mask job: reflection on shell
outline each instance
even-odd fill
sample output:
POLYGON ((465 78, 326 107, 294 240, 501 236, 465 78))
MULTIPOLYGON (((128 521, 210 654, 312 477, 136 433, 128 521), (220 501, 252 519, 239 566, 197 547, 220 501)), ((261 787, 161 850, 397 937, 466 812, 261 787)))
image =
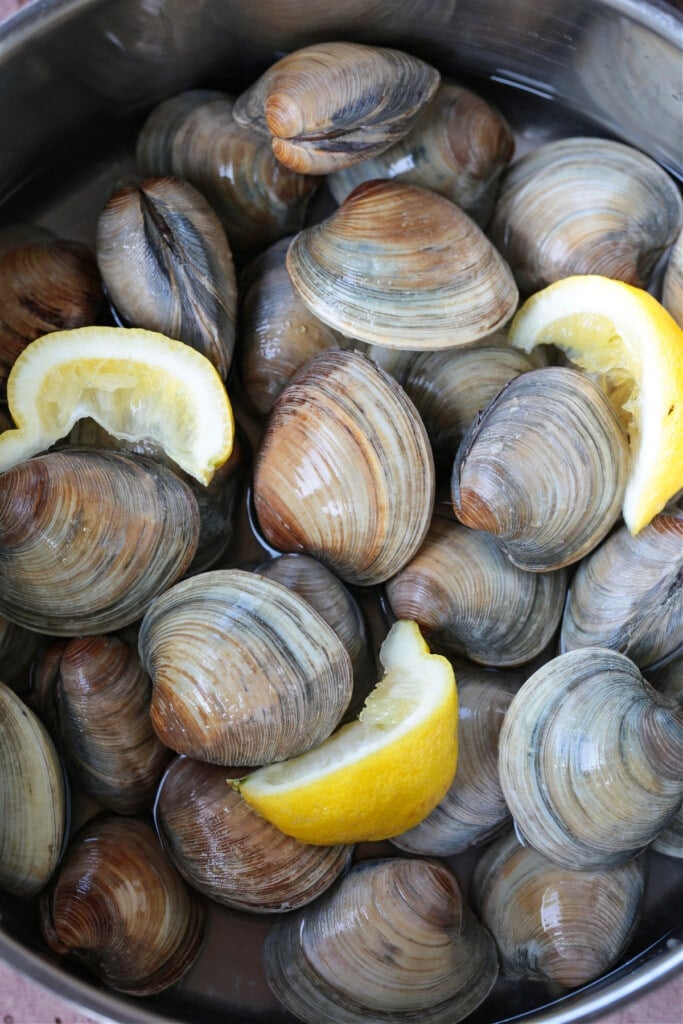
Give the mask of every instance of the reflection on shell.
POLYGON ((258 815, 226 781, 226 769, 180 757, 171 764, 161 783, 155 810, 157 826, 165 851, 187 882, 215 901, 240 910, 261 913, 293 910, 313 900, 328 888, 348 866, 353 848, 349 846, 326 847, 305 845, 285 835, 258 815))
POLYGON ((603 871, 575 871, 555 865, 533 849, 520 846, 514 832, 504 836, 485 851, 476 866, 472 884, 474 905, 494 937, 501 957, 502 973, 508 977, 553 981, 568 987, 583 985, 597 978, 615 964, 628 942, 640 913, 645 887, 644 867, 639 858, 603 871))
POLYGON ((237 99, 234 112, 237 123, 269 137, 276 157, 288 168, 306 174, 324 174, 351 165, 386 149, 408 132, 425 104, 433 97, 440 80, 439 72, 420 59, 401 51, 346 42, 328 42, 306 47, 286 55, 274 64, 237 99))
POLYGON ((373 344, 397 348, 434 349, 466 344, 484 338, 502 326, 514 313, 519 297, 510 269, 474 221, 456 205, 432 191, 400 182, 379 180, 359 185, 332 216, 298 234, 291 244, 286 264, 294 286, 314 314, 343 334, 373 344))
POLYGON ((323 1020, 343 1024, 398 1024, 410 1021, 422 1024, 455 1024, 470 1014, 487 996, 499 973, 494 940, 463 903, 456 878, 445 864, 430 860, 391 858, 357 864, 339 884, 314 904, 277 922, 269 934, 264 949, 266 975, 273 992, 289 1011, 308 1024, 319 1024, 323 1020))

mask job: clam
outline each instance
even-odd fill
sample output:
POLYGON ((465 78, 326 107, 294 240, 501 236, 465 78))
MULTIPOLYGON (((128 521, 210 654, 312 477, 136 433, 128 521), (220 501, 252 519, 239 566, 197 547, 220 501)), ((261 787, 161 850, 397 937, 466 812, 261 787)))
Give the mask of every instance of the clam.
POLYGON ((451 484, 454 512, 466 526, 491 533, 515 565, 531 571, 546 571, 575 563, 599 544, 619 518, 630 465, 628 440, 605 393, 588 376, 567 367, 548 367, 520 375, 506 385, 471 426, 460 445, 454 463, 451 484))
POLYGON ((339 204, 361 182, 379 178, 394 179, 428 188, 444 196, 459 206, 481 226, 485 226, 493 207, 501 174, 512 158, 514 150, 514 136, 505 118, 481 96, 455 83, 442 83, 433 98, 424 108, 410 132, 384 152, 328 176, 327 185, 339 204))
POLYGON ((181 576, 192 560, 198 540, 199 520, 196 502, 190 489, 168 469, 145 459, 102 450, 75 449, 50 452, 22 463, 3 474, 0 492, 0 613, 15 623, 38 632, 61 636, 110 632, 138 619, 154 596, 181 576))
POLYGON ((424 543, 413 559, 386 584, 386 595, 393 614, 400 619, 414 619, 433 643, 449 652, 463 655, 480 664, 501 667, 521 665, 539 655, 551 640, 560 621, 566 593, 566 573, 562 570, 537 574, 519 569, 508 560, 493 539, 485 533, 470 530, 447 518, 435 515, 424 543))
MULTIPOLYGON (((659 690, 667 696, 679 700, 683 691, 683 654, 676 659, 668 662, 655 671, 648 672, 648 680, 659 690)), ((679 858, 683 858, 683 805, 669 823, 658 835, 652 845, 653 849, 660 853, 679 858)))
POLYGON ((48 231, 27 228, 23 230, 13 229, 0 233, 0 279, 2 286, 0 293, 0 399, 4 401, 7 376, 15 360, 27 344, 44 334, 59 329, 68 329, 92 324, 103 302, 103 294, 94 253, 85 244, 56 236, 48 231))
POLYGON ((567 652, 546 663, 523 684, 509 707, 500 735, 499 765, 502 788, 520 838, 555 863, 573 870, 604 870, 624 863, 652 842, 675 815, 683 798, 683 703, 653 690, 630 659, 616 652, 596 647, 567 652))
POLYGON ((470 1014, 488 996, 499 971, 494 941, 463 902, 456 878, 444 862, 412 858, 389 858, 359 863, 337 885, 314 904, 279 920, 268 934, 264 948, 266 976, 271 989, 289 1012, 308 1024, 333 1021, 337 1024, 402 1024, 409 1021, 425 1024, 455 1024, 470 1014))
POLYGON ((215 764, 254 766, 291 757, 322 742, 338 723, 351 697, 352 671, 349 655, 336 634, 308 603, 286 587, 253 573, 237 570, 215 570, 180 581, 151 603, 140 626, 139 645, 142 662, 153 681, 152 724, 163 743, 174 751, 215 764))
POLYGON ((428 189, 395 181, 381 180, 360 184, 336 211, 320 223, 301 231, 290 245, 286 265, 296 291, 317 317, 347 336, 373 344, 396 348, 435 349, 476 342, 500 328, 514 313, 519 296, 510 269, 475 222, 455 204, 428 189))
POLYGON ((507 977, 550 981, 569 987, 587 984, 609 970, 618 960, 629 941, 640 915, 645 887, 645 873, 641 857, 607 870, 574 871, 554 864, 532 848, 521 846, 511 831, 485 850, 476 867, 472 881, 473 904, 495 939, 501 958, 501 972, 507 977))
POLYGON ((66 826, 66 793, 62 768, 54 745, 39 717, 8 687, 0 681, 0 887, 18 896, 31 896, 39 892, 54 872, 62 849, 66 826))
POLYGON ((273 408, 255 460, 253 497, 259 525, 268 542, 280 551, 305 552, 326 564, 345 582, 367 585, 378 583, 395 574, 417 552, 427 531, 434 497, 434 466, 427 435, 415 408, 395 381, 358 352, 329 350, 313 358, 288 385, 273 408))
POLYGON ((507 709, 518 686, 511 674, 490 671, 460 662, 454 665, 458 692, 458 769, 447 795, 435 809, 415 827, 392 839, 394 846, 412 853, 446 857, 460 853, 471 846, 485 841, 495 834, 509 818, 509 812, 501 790, 498 774, 498 738, 507 709))
POLYGON ((579 564, 568 593, 561 634, 561 649, 565 651, 592 646, 608 647, 623 653, 643 669, 672 656, 683 648, 683 513, 662 513, 634 537, 624 525, 616 530, 579 564))
POLYGON ((120 317, 131 325, 157 331, 194 347, 210 360, 224 380, 228 377, 235 340, 237 289, 231 251, 222 224, 204 197, 188 182, 173 177, 158 177, 116 190, 100 214, 97 225, 97 260, 104 284, 120 317))
POLYGON ((139 995, 156 993, 175 983, 189 969, 199 953, 203 939, 205 911, 196 894, 187 887, 163 853, 153 828, 142 821, 104 813, 87 822, 71 841, 57 875, 41 898, 41 929, 48 946, 56 954, 83 962, 97 977, 118 991, 139 995))
POLYGON ((666 267, 662 284, 662 303, 679 325, 683 328, 683 227, 677 237, 671 249, 666 267))
POLYGON ((424 106, 433 96, 439 86, 440 74, 419 58, 397 50, 346 42, 322 42, 289 53, 272 65, 236 101, 234 114, 237 122, 266 136, 271 142, 273 152, 280 162, 292 170, 307 174, 324 174, 356 163, 385 150, 408 132, 424 106))
POLYGON ((319 182, 317 177, 300 175, 285 168, 274 156, 267 140, 254 131, 241 127, 233 118, 233 99, 226 94, 204 90, 190 90, 164 101, 149 114, 138 139, 137 163, 145 176, 172 175, 187 180, 204 195, 223 223, 233 255, 241 260, 251 257, 276 240, 300 229, 303 225, 308 203, 319 182))
POLYGON ((349 865, 353 846, 326 847, 305 845, 285 835, 258 815, 226 781, 226 769, 180 757, 172 762, 161 783, 155 807, 156 824, 165 852, 188 883, 213 900, 235 909, 259 913, 282 912, 295 909, 313 900, 333 884, 349 865))
POLYGON ((596 274, 618 279, 646 289, 656 263, 675 239, 683 220, 683 204, 676 184, 654 160, 629 145, 605 139, 574 137, 545 143, 516 161, 503 177, 489 229, 490 238, 510 265, 522 293, 531 293, 561 278, 579 274, 596 274))
POLYGON ((136 651, 118 637, 112 635, 72 639, 63 645, 56 665, 51 665, 59 733, 62 749, 75 782, 103 806, 120 813, 131 814, 151 808, 159 780, 171 755, 154 734, 150 720, 151 682, 143 671, 136 651))
POLYGON ((297 370, 317 354, 327 349, 344 347, 344 340, 340 334, 314 316, 293 288, 285 264, 287 250, 292 240, 290 236, 276 242, 253 260, 245 270, 240 281, 241 299, 240 342, 242 383, 256 410, 264 415, 269 413, 276 399, 297 370))

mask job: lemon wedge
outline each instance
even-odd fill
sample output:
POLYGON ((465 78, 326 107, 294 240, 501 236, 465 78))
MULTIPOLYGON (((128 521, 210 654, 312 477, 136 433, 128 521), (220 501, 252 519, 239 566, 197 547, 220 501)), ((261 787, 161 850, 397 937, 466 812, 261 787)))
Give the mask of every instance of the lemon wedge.
POLYGON ((512 320, 509 335, 510 344, 528 353, 538 344, 551 343, 565 352, 570 361, 590 374, 605 390, 627 430, 632 456, 632 467, 623 502, 623 519, 634 536, 683 488, 683 331, 662 305, 646 291, 600 275, 569 276, 550 285, 528 298, 512 320))
POLYGON ((231 454, 234 438, 234 422, 230 401, 219 374, 207 358, 188 345, 148 330, 94 326, 46 334, 29 344, 17 358, 7 380, 7 402, 16 427, 0 434, 0 473, 42 451, 67 434, 79 419, 90 416, 114 437, 135 441, 146 439, 158 444, 181 468, 205 485, 231 454))
POLYGON ((457 695, 453 670, 447 658, 431 654, 416 622, 405 620, 394 623, 382 646, 379 657, 386 672, 367 699, 358 719, 344 726, 316 748, 294 758, 258 769, 244 779, 231 781, 247 802, 263 817, 285 833, 305 843, 332 845, 382 839, 397 835, 418 823, 441 801, 453 780, 457 759, 457 695))

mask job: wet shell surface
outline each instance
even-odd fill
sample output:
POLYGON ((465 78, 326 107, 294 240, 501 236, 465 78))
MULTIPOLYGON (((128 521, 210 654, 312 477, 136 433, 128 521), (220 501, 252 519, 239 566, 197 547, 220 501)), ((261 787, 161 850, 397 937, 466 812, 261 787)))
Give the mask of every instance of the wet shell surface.
POLYGON ((543 144, 514 163, 504 176, 489 228, 490 237, 510 265, 522 293, 531 293, 558 279, 573 275, 598 274, 646 288, 657 260, 673 242, 682 224, 683 204, 675 183, 655 161, 629 145, 605 139, 574 137, 543 144))
POLYGON ((386 595, 393 614, 400 619, 415 619, 431 642, 449 652, 463 655, 480 664, 500 667, 522 665, 539 655, 551 640, 560 621, 566 593, 567 578, 563 570, 547 573, 529 573, 514 566, 488 534, 468 529, 450 519, 435 515, 424 543, 414 558, 386 584, 386 595))
POLYGON ((546 663, 525 682, 512 701, 500 734, 499 765, 501 785, 521 839, 558 865, 577 870, 606 869, 626 862, 650 844, 675 815, 683 797, 683 704, 656 691, 642 677, 637 667, 624 655, 602 648, 586 648, 561 655, 546 663))
POLYGON ((514 564, 531 571, 546 571, 575 563, 600 543, 619 518, 630 465, 628 440, 604 392, 588 377, 567 367, 547 367, 518 376, 503 388, 471 426, 460 445, 454 463, 451 484, 454 511, 460 521, 471 528, 491 533, 514 564))
POLYGON ((196 501, 188 487, 171 471, 148 460, 111 451, 73 449, 49 452, 20 464, 2 475, 0 494, 0 613, 16 623, 43 633, 66 636, 114 631, 138 619, 154 596, 177 580, 190 564, 198 542, 199 519, 196 501))
POLYGON ((562 623, 561 648, 565 651, 591 646, 609 647, 626 655, 642 669, 652 666, 683 649, 683 514, 663 514, 657 516, 634 538, 625 526, 614 532, 578 566, 570 587, 562 623))
POLYGON ((70 843, 59 871, 41 900, 41 925, 44 938, 53 952, 82 961, 99 978, 114 989, 136 995, 154 994, 172 985, 189 969, 199 953, 203 939, 205 912, 197 896, 189 889, 164 855, 153 828, 142 821, 104 813, 88 822, 70 843))
POLYGON ((237 289, 231 251, 222 225, 207 201, 192 185, 178 178, 146 178, 136 186, 129 186, 114 192, 102 211, 97 224, 97 260, 106 289, 119 315, 130 325, 156 331, 194 347, 210 360, 224 380, 228 377, 235 340, 237 289))
POLYGON ((357 352, 330 350, 312 359, 284 390, 273 409, 255 461, 253 499, 260 527, 269 543, 282 552, 304 552, 323 562, 346 582, 367 585, 377 584, 395 574, 417 552, 427 531, 434 498, 434 465, 428 438, 414 406, 394 380, 357 352))
POLYGON ((237 570, 215 570, 181 581, 152 603, 142 621, 139 636, 140 659, 153 681, 151 721, 160 739, 172 750, 212 764, 251 766, 287 759, 324 741, 338 723, 349 702, 352 689, 352 670, 349 656, 337 635, 307 602, 284 586, 253 573, 237 570))
POLYGON ((358 863, 336 887, 311 906, 278 921, 265 940, 264 955, 267 980, 275 995, 294 1016, 308 1024, 333 1021, 339 1024, 453 1024, 468 1016, 487 996, 498 975, 497 953, 491 935, 481 926, 463 902, 456 878, 444 863, 405 857, 358 863))
POLYGON ((461 662, 454 665, 458 692, 458 770, 448 793, 438 806, 417 826, 392 839, 394 845, 410 853, 445 857, 457 854, 488 839, 499 830, 510 816, 498 779, 498 738, 507 709, 518 686, 511 675, 501 672, 495 673, 461 662))
POLYGON ((429 349, 452 347, 480 340, 500 328, 514 313, 519 296, 510 269, 474 221, 450 200, 418 186, 383 180, 360 184, 331 216, 297 234, 287 254, 287 268, 295 288, 315 315, 345 335, 370 343, 394 348, 429 349))
POLYGON ((634 859, 605 871, 576 871, 555 865, 532 848, 520 846, 513 833, 508 833, 485 850, 476 867, 472 883, 473 903, 484 923, 494 936, 501 958, 501 970, 505 977, 552 981, 568 987, 582 985, 594 980, 614 965, 627 945, 640 914, 645 888, 645 877, 642 859, 634 859))
POLYGON ((380 178, 393 179, 431 189, 457 204, 483 228, 488 221, 495 199, 500 176, 512 157, 514 150, 514 136, 505 118, 485 100, 470 90, 454 83, 442 83, 433 98, 424 108, 411 131, 383 153, 328 176, 327 185, 339 204, 361 182, 380 178))
POLYGON ((344 42, 326 42, 300 49, 281 58, 237 99, 234 112, 237 123, 269 136, 275 156, 288 168, 304 174, 324 174, 351 165, 386 149, 408 132, 424 106, 435 95, 441 77, 435 69, 418 58, 397 50, 344 42))
POLYGON ((309 903, 327 889, 349 867, 353 846, 326 847, 305 845, 285 835, 258 815, 228 783, 226 768, 179 757, 170 765, 161 783, 155 808, 156 824, 166 853, 189 884, 217 902, 239 910, 261 913, 285 912, 309 903))
POLYGON ((55 746, 40 719, 10 688, 0 681, 0 887, 20 897, 35 895, 40 891, 54 872, 61 852, 66 830, 66 795, 63 772, 55 746))

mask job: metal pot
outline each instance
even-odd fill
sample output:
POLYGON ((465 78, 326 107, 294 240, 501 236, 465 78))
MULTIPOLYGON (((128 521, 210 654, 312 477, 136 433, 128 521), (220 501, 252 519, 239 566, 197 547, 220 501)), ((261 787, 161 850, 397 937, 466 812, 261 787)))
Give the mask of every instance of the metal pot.
MULTIPOLYGON (((0 29, 0 226, 27 219, 90 241, 96 214, 130 156, 137 128, 153 103, 193 84, 211 84, 233 91, 252 79, 278 54, 321 38, 340 38, 398 46, 434 62, 444 73, 469 81, 500 106, 516 130, 518 153, 556 136, 582 133, 607 135, 628 141, 656 158, 674 177, 683 178, 679 127, 683 114, 680 83, 683 23, 673 7, 657 0, 489 0, 337 0, 333 3, 280 0, 38 0, 0 29)), ((0 892, 0 956, 32 978, 85 1008, 90 1015, 135 1024, 160 1024, 164 1021, 278 1022, 287 1019, 268 993, 260 968, 260 946, 268 923, 217 908, 212 914, 208 943, 197 965, 178 986, 159 997, 138 1002, 108 992, 77 970, 49 958, 38 932, 35 907, 0 892)), ((625 959, 609 976, 560 999, 540 984, 499 983, 490 998, 469 1020, 484 1024, 522 1014, 524 1019, 562 1024, 595 1015, 672 975, 683 963, 680 904, 683 881, 682 862, 653 853, 647 906, 625 959)), ((466 857, 456 869, 466 877, 469 867, 466 857)))

